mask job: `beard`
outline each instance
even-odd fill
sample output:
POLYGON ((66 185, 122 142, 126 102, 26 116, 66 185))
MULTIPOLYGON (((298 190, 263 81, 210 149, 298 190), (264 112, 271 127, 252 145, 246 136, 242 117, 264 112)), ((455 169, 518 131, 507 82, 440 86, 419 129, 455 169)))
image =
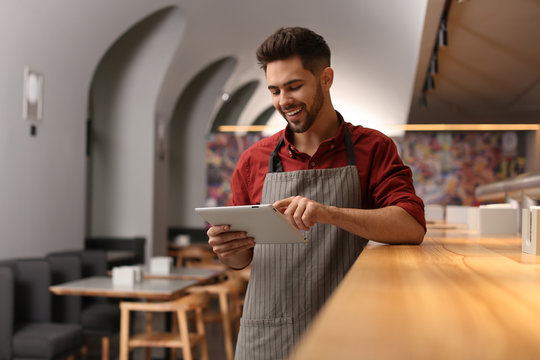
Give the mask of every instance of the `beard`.
MULTIPOLYGON (((284 112, 285 111, 280 110, 281 115, 285 118, 291 130, 296 133, 303 133, 310 129, 319 114, 324 102, 324 98, 321 86, 320 85, 317 87, 317 91, 314 98, 312 106, 308 109, 305 103, 302 103, 301 105, 305 114, 305 121, 297 124, 295 124, 289 121, 288 120, 284 112)), ((297 108, 297 105, 292 106, 297 108)))

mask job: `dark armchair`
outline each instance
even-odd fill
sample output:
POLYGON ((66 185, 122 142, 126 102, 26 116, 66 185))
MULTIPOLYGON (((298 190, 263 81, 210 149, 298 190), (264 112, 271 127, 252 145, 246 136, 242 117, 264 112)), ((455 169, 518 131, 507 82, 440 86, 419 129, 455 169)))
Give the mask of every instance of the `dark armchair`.
MULTIPOLYGON (((119 333, 120 325, 120 310, 118 302, 105 298, 53 295, 53 309, 56 320, 63 322, 81 324, 85 336, 93 336, 100 337, 102 359, 109 359, 111 337, 119 333)), ((75 280, 83 277, 98 276, 106 276, 107 262, 105 252, 101 250, 81 250, 75 251, 56 252, 48 255, 47 259, 51 267, 52 279, 54 284, 75 280)), ((86 345, 83 350, 87 351, 86 345)))
POLYGON ((0 264, 0 288, 2 292, 0 299, 0 359, 60 359, 79 353, 83 340, 83 332, 81 326, 76 324, 64 324, 52 322, 52 315, 51 304, 52 298, 49 288, 51 281, 49 264, 43 259, 20 259, 0 264))
POLYGON ((190 244, 208 244, 207 228, 185 227, 174 226, 168 228, 168 232, 167 236, 169 243, 173 243, 177 235, 188 235, 190 239, 190 244))
POLYGON ((84 248, 87 250, 104 250, 107 254, 107 268, 110 269, 115 266, 138 264, 141 264, 145 262, 145 245, 146 241, 144 237, 86 237, 84 248))

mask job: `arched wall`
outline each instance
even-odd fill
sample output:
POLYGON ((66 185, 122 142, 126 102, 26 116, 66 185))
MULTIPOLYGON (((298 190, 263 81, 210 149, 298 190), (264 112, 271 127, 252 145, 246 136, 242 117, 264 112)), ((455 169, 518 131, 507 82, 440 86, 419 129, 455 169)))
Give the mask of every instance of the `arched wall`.
POLYGON ((91 187, 89 236, 144 236, 147 240, 147 256, 164 255, 166 251, 166 222, 158 222, 166 213, 166 179, 167 167, 163 156, 159 153, 156 139, 159 122, 161 138, 168 119, 157 116, 155 106, 165 74, 184 31, 185 23, 182 13, 177 8, 167 7, 147 17, 132 27, 115 42, 103 57, 96 71, 92 85, 92 153, 90 179, 91 187), (164 191, 157 192, 157 188, 164 191))
POLYGON ((0 230, 2 237, 0 244, 0 258, 43 256, 49 252, 82 247, 85 233, 85 169, 86 126, 89 87, 97 65, 111 43, 136 22, 161 8, 177 2, 172 0, 119 0, 112 2, 99 2, 79 0, 58 0, 42 2, 22 2, 18 0, 2 0, 0 4, 0 99, 0 230), (44 75, 43 98, 43 119, 38 124, 22 119, 23 71, 26 65, 44 75), (30 125, 36 125, 37 132, 35 136, 30 135, 30 125))
POLYGON ((276 111, 274 106, 272 104, 258 115, 253 123, 253 125, 266 125, 269 121, 272 116, 276 111))
POLYGON ((196 74, 183 91, 179 98, 172 116, 170 129, 169 194, 169 215, 168 220, 169 226, 202 226, 205 222, 192 210, 196 207, 203 206, 206 198, 206 165, 205 161, 206 145, 206 135, 212 124, 213 113, 216 106, 221 100, 222 88, 236 66, 236 59, 232 57, 225 57, 212 62, 196 74))
POLYGON ((215 117, 211 128, 211 132, 218 132, 220 125, 235 125, 237 124, 242 113, 255 92, 259 84, 259 80, 253 80, 244 84, 234 91, 232 95, 222 104, 215 117))

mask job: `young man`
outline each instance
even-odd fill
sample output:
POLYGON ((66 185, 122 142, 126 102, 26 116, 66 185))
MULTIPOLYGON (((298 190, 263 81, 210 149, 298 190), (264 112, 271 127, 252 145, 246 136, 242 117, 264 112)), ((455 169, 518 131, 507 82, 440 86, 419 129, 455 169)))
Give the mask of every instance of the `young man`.
POLYGON ((391 139, 377 131, 347 123, 333 107, 330 92, 334 74, 330 64, 330 51, 323 37, 305 28, 281 28, 261 44, 256 57, 265 71, 268 87, 275 107, 288 123, 286 129, 257 143, 243 153, 235 170, 231 185, 234 205, 273 203, 298 229, 307 230, 309 244, 263 245, 255 246, 254 239, 246 237, 245 232, 230 232, 227 225, 211 227, 208 231, 209 243, 222 262, 233 268, 242 268, 253 264, 236 351, 237 359, 267 359, 285 358, 308 325, 362 251, 368 239, 389 244, 421 244, 425 231, 423 201, 415 195, 410 169, 403 164, 391 139))

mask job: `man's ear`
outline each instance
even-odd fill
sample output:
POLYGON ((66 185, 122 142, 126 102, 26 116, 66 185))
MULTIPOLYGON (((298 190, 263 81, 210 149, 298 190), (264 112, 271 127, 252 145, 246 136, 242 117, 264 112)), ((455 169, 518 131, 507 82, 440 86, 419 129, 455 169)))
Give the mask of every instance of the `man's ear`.
POLYGON ((326 68, 322 70, 321 74, 320 79, 321 86, 327 89, 328 89, 332 86, 333 82, 334 74, 333 69, 330 67, 326 67, 326 68))

